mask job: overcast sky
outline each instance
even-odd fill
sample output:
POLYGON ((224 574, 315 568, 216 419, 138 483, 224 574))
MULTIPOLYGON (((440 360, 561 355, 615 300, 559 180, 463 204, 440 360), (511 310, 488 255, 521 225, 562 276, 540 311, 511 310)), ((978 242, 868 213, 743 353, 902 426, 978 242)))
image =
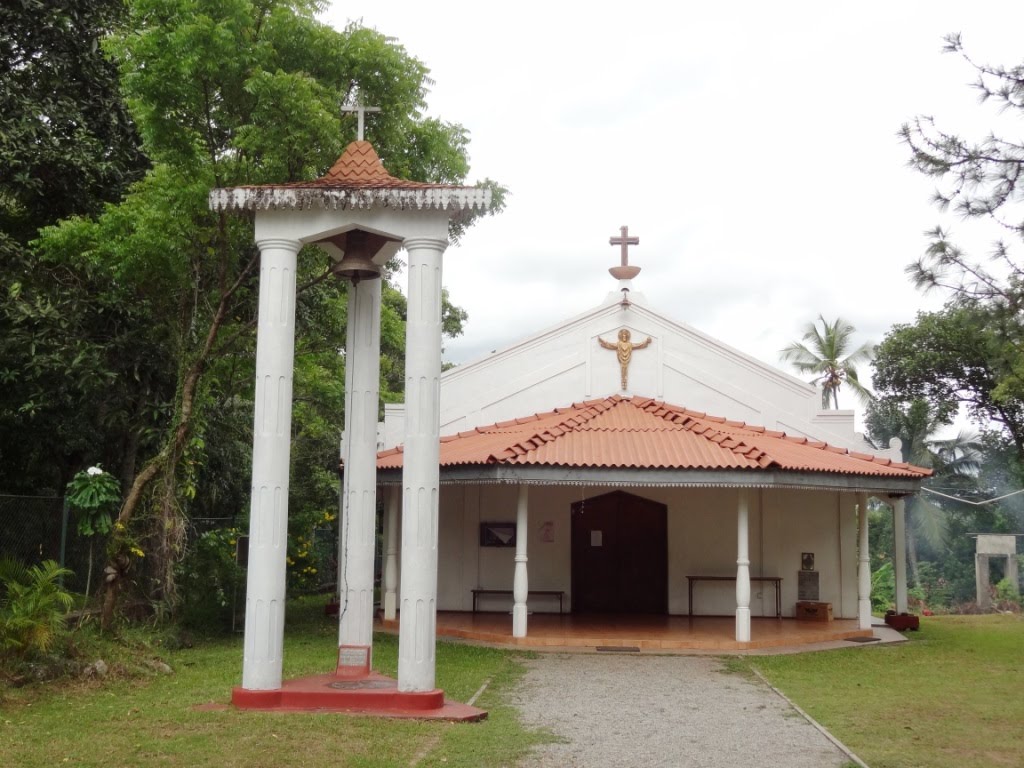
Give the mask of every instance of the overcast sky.
POLYGON ((630 260, 644 269, 633 285, 654 307, 772 365, 780 365, 778 352, 820 314, 853 322, 862 340, 879 341, 894 323, 912 321, 917 311, 939 307, 942 296, 923 296, 910 285, 903 270, 925 248, 924 230, 942 222, 979 244, 996 236, 944 217, 928 202, 934 184, 906 167, 908 152, 895 136, 901 124, 920 114, 933 114, 941 125, 979 138, 996 124, 995 106, 978 106, 971 68, 957 56, 940 53, 945 33, 961 32, 968 51, 980 62, 1011 65, 1023 60, 1024 3, 966 2, 808 3, 488 2, 391 0, 386 2, 335 2, 323 18, 339 29, 353 19, 395 38, 432 70, 428 114, 463 125, 472 133, 470 182, 490 176, 512 190, 504 214, 480 222, 445 258, 445 285, 469 315, 465 337, 446 343, 446 360, 466 362, 599 304, 617 285, 606 270, 618 261, 618 250, 607 243, 624 223, 641 239, 630 260))

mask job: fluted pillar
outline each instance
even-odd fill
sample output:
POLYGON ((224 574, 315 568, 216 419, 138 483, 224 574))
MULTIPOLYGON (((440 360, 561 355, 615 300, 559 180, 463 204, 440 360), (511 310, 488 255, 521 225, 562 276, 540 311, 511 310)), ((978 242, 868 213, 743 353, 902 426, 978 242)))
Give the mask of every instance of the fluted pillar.
POLYGON ((348 285, 348 294, 345 381, 345 452, 340 527, 339 645, 371 648, 374 596, 374 567, 376 516, 376 460, 379 399, 381 280, 371 279, 348 285))
POLYGON ((858 518, 858 621, 860 629, 870 629, 872 625, 871 596, 871 580, 869 546, 869 530, 867 500, 867 494, 860 492, 857 496, 858 518))
POLYGON ((891 499, 893 514, 894 546, 895 596, 897 613, 905 613, 908 609, 907 580, 906 564, 907 554, 905 520, 905 500, 901 497, 896 497, 891 499))
POLYGON ((399 639, 398 688, 402 691, 427 691, 435 689, 435 644, 439 481, 439 381, 441 370, 442 255, 448 243, 445 239, 411 238, 403 242, 407 252, 408 292, 406 335, 406 431, 404 447, 401 562, 402 579, 399 639))
POLYGON ((257 337, 251 495, 242 688, 249 690, 274 690, 281 688, 286 572, 290 445, 294 350, 295 276, 299 242, 285 239, 264 239, 257 242, 261 256, 257 337))
POLYGON ((527 637, 527 603, 528 595, 527 550, 528 528, 528 485, 519 485, 518 494, 516 529, 516 548, 513 587, 513 637, 527 637))
POLYGON ((398 487, 390 487, 387 492, 387 500, 385 524, 386 531, 385 538, 385 558, 383 578, 384 584, 384 616, 385 620, 393 621, 396 617, 397 607, 398 566, 397 558, 398 552, 398 510, 401 491, 398 487))
POLYGON ((736 618, 736 641, 741 642, 749 642, 751 638, 751 624, 750 601, 751 595, 749 565, 749 497, 747 491, 740 489, 738 501, 737 538, 736 618))

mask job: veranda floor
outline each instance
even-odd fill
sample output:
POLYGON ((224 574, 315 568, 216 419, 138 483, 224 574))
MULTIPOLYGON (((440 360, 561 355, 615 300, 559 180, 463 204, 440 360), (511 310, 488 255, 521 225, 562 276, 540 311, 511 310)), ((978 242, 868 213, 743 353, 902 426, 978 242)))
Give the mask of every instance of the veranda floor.
MULTIPOLYGON (((549 650, 560 648, 637 648, 642 651, 716 651, 733 652, 806 645, 860 637, 872 637, 872 629, 860 630, 856 620, 836 620, 829 622, 800 621, 795 619, 753 618, 750 643, 740 643, 735 640, 735 620, 731 617, 656 616, 620 614, 564 614, 534 613, 528 617, 527 638, 512 637, 512 616, 506 613, 437 612, 437 635, 514 648, 549 650)), ((398 621, 383 621, 380 626, 386 631, 398 631, 398 621)))

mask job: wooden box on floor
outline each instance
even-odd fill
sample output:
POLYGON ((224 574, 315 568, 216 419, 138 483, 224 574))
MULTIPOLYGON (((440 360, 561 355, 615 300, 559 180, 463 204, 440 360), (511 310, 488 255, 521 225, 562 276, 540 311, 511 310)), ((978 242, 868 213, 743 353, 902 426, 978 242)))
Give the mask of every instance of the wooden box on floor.
POLYGON ((827 602, 803 601, 797 601, 796 606, 795 617, 799 620, 828 622, 833 620, 832 604, 827 602))

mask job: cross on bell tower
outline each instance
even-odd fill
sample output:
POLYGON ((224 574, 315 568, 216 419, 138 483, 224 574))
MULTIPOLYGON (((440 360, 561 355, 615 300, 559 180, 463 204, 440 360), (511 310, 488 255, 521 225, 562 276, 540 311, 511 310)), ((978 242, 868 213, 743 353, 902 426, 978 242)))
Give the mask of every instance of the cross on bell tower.
POLYGON ((357 113, 357 141, 364 141, 365 113, 379 113, 382 109, 378 107, 369 107, 358 104, 344 105, 340 108, 342 113, 357 113))

